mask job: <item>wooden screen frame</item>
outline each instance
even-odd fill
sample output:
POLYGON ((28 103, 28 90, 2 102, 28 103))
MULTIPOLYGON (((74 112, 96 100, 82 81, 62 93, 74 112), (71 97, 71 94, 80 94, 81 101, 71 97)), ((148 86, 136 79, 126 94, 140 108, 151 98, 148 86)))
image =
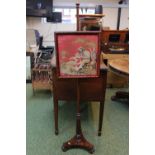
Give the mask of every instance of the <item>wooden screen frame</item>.
POLYGON ((100 47, 100 32, 98 31, 85 31, 87 32, 81 31, 76 31, 74 32, 55 32, 55 41, 56 57, 56 62, 57 72, 57 76, 60 78, 92 78, 99 77, 100 71, 100 52, 101 54, 100 47), (80 36, 80 35, 89 37, 87 36, 91 35, 90 36, 92 35, 95 36, 96 34, 97 44, 96 46, 95 46, 97 50, 95 51, 96 53, 96 74, 92 75, 93 74, 89 75, 76 75, 78 74, 74 75, 62 75, 60 69, 60 63, 59 59, 60 53, 59 48, 58 37, 63 36, 68 36, 66 35, 80 36))

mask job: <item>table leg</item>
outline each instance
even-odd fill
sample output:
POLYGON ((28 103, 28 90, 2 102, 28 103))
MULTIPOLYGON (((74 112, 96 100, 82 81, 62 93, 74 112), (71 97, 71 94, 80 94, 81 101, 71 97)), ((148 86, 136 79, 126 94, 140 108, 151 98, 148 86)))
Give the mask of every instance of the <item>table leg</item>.
POLYGON ((101 136, 102 128, 103 117, 104 105, 104 101, 102 101, 100 102, 100 106, 99 119, 99 123, 98 132, 98 136, 101 136))
POLYGON ((55 134, 58 135, 58 100, 54 98, 54 115, 55 129, 55 134))

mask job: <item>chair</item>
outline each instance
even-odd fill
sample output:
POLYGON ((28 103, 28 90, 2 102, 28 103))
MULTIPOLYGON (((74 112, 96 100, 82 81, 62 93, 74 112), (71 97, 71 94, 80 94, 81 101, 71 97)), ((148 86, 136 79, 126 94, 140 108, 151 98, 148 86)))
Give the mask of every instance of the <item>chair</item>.
MULTIPOLYGON (((100 103, 99 119, 98 130, 98 136, 101 136, 102 126, 103 116, 104 104, 106 87, 107 73, 107 68, 105 64, 106 62, 107 65, 107 61, 106 60, 104 64, 103 62, 103 59, 101 57, 101 62, 99 65, 100 70, 99 71, 99 77, 89 78, 80 78, 79 81, 79 87, 80 97, 80 101, 99 101, 100 103)), ((51 63, 52 65, 52 74, 53 86, 53 90, 54 110, 54 114, 55 128, 55 132, 56 136, 59 132, 58 129, 58 101, 60 100, 64 100, 71 101, 76 100, 77 96, 77 92, 76 79, 74 78, 60 78, 59 75, 60 69, 57 62, 58 59, 54 56, 52 59, 51 63)), ((58 46, 60 45, 56 45, 56 47, 58 46)), ((87 32, 82 32, 85 33, 87 32)))
POLYGON ((26 39, 27 45, 26 43, 27 47, 27 52, 29 50, 28 47, 29 49, 30 45, 34 45, 38 46, 39 51, 42 52, 46 53, 50 53, 52 54, 54 50, 54 47, 52 46, 46 46, 48 47, 43 46, 43 36, 41 36, 38 30, 34 29, 26 29, 26 39))
POLYGON ((33 92, 35 96, 35 91, 36 89, 40 89, 45 90, 43 89, 50 90, 51 90, 51 86, 52 82, 51 77, 51 67, 50 63, 53 51, 54 51, 54 47, 47 47, 47 48, 43 46, 43 36, 41 36, 38 30, 32 29, 27 29, 27 44, 29 45, 27 48, 27 52, 25 53, 29 53, 29 56, 31 53, 31 79, 33 91, 33 92), (34 51, 32 47, 34 47, 35 51, 34 51))

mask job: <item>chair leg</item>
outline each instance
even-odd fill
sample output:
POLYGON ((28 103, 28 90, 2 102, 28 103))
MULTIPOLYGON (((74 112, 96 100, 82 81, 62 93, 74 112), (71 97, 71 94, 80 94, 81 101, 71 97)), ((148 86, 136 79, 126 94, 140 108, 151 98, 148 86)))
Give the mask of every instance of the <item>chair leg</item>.
POLYGON ((35 96, 35 89, 33 87, 33 96, 35 96))
POLYGON ((54 99, 54 116, 55 130, 55 135, 58 135, 58 100, 56 99, 54 99))
POLYGON ((101 101, 100 104, 99 117, 99 121, 98 132, 98 136, 101 136, 102 129, 103 117, 104 105, 104 101, 101 101))

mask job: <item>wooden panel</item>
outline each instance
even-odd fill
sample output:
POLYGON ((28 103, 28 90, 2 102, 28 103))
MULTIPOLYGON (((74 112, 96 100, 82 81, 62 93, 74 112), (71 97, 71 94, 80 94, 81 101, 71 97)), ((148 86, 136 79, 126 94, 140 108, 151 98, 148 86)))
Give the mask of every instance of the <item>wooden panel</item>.
POLYGON ((54 81, 53 84, 53 91, 56 93, 52 94, 57 96, 55 96, 56 98, 59 97, 59 100, 75 100, 76 98, 76 83, 75 79, 61 79, 57 77, 56 68, 53 68, 52 71, 52 80, 54 81))
MULTIPOLYGON (((102 72, 99 78, 91 78, 93 79, 87 78, 83 78, 79 79, 80 99, 80 100, 87 101, 95 101, 104 100, 104 97, 106 85, 107 71, 102 71, 102 72)), ((56 69, 57 68, 53 68, 52 71, 53 77, 52 75, 53 83, 53 90, 55 93, 53 94, 55 98, 59 98, 59 100, 76 100, 77 96, 77 88, 76 81, 78 79, 63 79, 57 78, 56 69)))
POLYGON ((80 94, 81 100, 92 101, 104 100, 104 97, 106 85, 106 78, 107 74, 106 72, 103 74, 98 78, 90 79, 80 79, 79 88, 80 86, 80 94))

